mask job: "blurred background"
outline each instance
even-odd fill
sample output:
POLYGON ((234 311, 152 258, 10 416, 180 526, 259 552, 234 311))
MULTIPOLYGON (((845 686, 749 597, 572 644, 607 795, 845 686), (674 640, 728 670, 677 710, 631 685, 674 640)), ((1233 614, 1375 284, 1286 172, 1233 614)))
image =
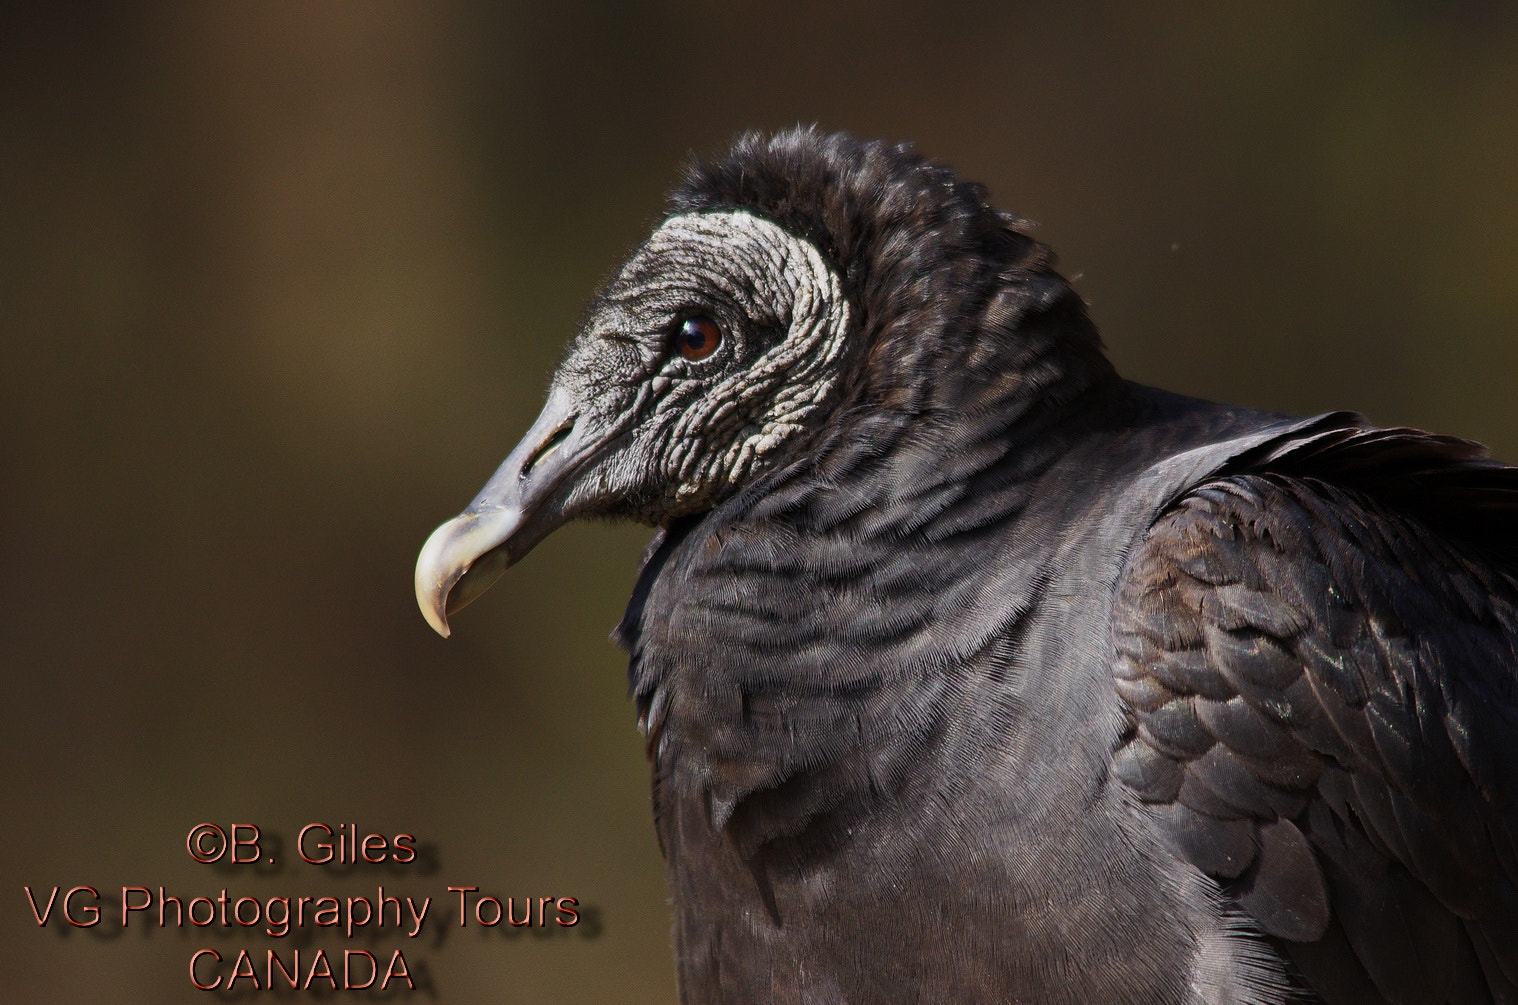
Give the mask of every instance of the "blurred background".
POLYGON ((605 638, 621 613, 646 531, 590 525, 556 533, 439 640, 414 609, 410 570, 425 535, 469 500, 537 412, 546 378, 586 298, 651 224, 681 161, 743 131, 806 122, 919 145, 1043 226, 1129 377, 1199 395, 1305 413, 1340 407, 1482 440, 1518 460, 1518 20, 1510 3, 1336 0, 1281 4, 884 2, 826 9, 810 3, 480 2, 5 6, 0 22, 0 644, 5 764, 0 959, 6 997, 35 1003, 199 1001, 186 969, 193 950, 290 949, 299 944, 243 932, 37 927, 22 888, 160 886, 179 896, 372 895, 374 887, 435 902, 422 939, 311 939, 305 947, 403 949, 429 1001, 673 1001, 668 908, 622 656, 605 638), (258 823, 292 859, 296 831, 314 820, 418 837, 424 861, 377 870, 280 863, 254 872, 192 863, 184 836, 198 822, 258 823), (587 920, 562 931, 457 929, 452 884, 506 897, 574 896, 587 920))

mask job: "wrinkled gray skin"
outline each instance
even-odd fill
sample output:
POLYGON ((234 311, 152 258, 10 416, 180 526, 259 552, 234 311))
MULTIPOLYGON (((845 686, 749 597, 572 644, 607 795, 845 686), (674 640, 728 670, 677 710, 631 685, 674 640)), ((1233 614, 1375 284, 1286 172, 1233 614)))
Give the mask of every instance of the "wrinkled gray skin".
POLYGON ((657 229, 591 306, 587 320, 553 379, 543 413, 462 516, 440 526, 423 548, 416 571, 417 600, 432 627, 447 636, 447 616, 479 595, 508 567, 565 520, 584 515, 620 516, 655 525, 708 509, 749 477, 828 400, 844 355, 850 313, 838 279, 813 245, 743 211, 674 216, 657 229), (721 327, 722 343, 709 357, 692 361, 674 351, 673 335, 692 316, 707 316, 721 327))

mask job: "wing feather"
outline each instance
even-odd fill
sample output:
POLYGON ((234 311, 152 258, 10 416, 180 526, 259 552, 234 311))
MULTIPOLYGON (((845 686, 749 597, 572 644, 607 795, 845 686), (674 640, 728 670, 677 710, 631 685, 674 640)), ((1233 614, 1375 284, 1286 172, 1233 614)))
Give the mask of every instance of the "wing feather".
MULTIPOLYGON (((1112 769, 1177 855, 1208 875, 1295 961, 1305 979, 1328 1002, 1389 1001, 1415 1003, 1513 1000, 1518 962, 1518 591, 1508 556, 1511 533, 1490 555, 1460 539, 1458 521, 1429 505, 1392 507, 1361 488, 1389 485, 1395 464, 1472 509, 1475 530, 1491 527, 1517 495, 1458 440, 1408 444, 1406 436, 1337 433, 1278 458, 1282 471, 1226 474, 1184 495, 1161 516, 1131 556, 1114 610, 1114 686, 1132 722, 1112 769), (1303 461, 1346 458, 1348 489, 1306 474, 1303 461), (1475 470, 1441 475, 1431 456, 1441 448, 1475 470)), ((1395 501, 1421 498, 1404 486, 1388 491, 1395 501)))

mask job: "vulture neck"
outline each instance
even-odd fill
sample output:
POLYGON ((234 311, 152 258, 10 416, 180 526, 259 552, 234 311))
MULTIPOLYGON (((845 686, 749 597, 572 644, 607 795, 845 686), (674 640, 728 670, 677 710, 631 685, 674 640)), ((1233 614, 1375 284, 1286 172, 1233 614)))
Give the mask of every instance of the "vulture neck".
MULTIPOLYGON (((1032 283, 1005 287, 961 337, 947 324, 932 337, 880 337, 865 358, 857 391, 813 442, 799 444, 795 462, 759 484, 735 502, 734 516, 740 524, 754 519, 782 526, 803 546, 857 548, 874 558, 854 582, 875 579, 898 556, 922 558, 979 544, 979 532, 993 529, 998 540, 1017 537, 1017 522, 1032 494, 1054 462, 1128 401, 1127 388, 1100 350, 1100 342, 1079 302, 1060 280, 1051 293, 1032 283), (1053 299, 1030 316, 1028 300, 1053 299)), ((796 569, 802 579, 833 581, 831 559, 819 553, 815 567, 796 569)))
MULTIPOLYGON (((977 658, 1016 643, 1018 621, 1036 604, 1055 545, 1044 528, 1019 529, 1031 500, 1049 501, 1051 468, 1127 399, 1125 388, 1090 339, 1070 340, 1051 310, 950 363, 919 350, 911 385, 873 386, 867 377, 815 441, 700 520, 671 531, 649 559, 621 633, 632 652, 632 682, 656 766, 656 805, 679 804, 681 820, 699 812, 714 832, 728 831, 744 858, 785 846, 791 859, 839 839, 868 807, 903 796, 926 766, 1003 731, 1024 681, 1006 679, 1005 662, 977 658), (967 716, 980 716, 984 730, 966 728, 967 716)), ((666 845, 684 843, 662 823, 666 845)))

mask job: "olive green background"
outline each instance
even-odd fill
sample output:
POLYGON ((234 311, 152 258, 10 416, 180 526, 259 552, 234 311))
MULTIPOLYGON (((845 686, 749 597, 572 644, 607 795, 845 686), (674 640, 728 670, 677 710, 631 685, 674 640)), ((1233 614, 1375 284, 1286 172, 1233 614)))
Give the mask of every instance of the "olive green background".
POLYGON ((648 812, 647 773, 618 651, 609 643, 647 531, 575 525, 554 535, 439 640, 414 610, 410 569, 425 534, 468 501, 535 415, 547 375, 593 287, 641 236, 688 152, 716 150, 738 131, 810 122, 918 145, 1043 225, 1128 376, 1201 395, 1306 413, 1338 407, 1480 439, 1518 459, 1518 22, 1509 3, 1322 2, 1282 4, 892 2, 824 8, 810 3, 479 3, 8 5, 0 16, 0 648, 4 734, 0 998, 38 1003, 207 1001, 187 981, 191 951, 297 947, 259 934, 35 926, 22 887, 164 885, 172 895, 320 895, 388 891, 435 900, 424 937, 354 942, 383 956, 400 945, 431 987, 415 1001, 672 1001, 667 897, 648 812), (184 836, 198 822, 256 823, 285 842, 313 820, 417 835, 428 861, 409 867, 336 870, 282 861, 258 874, 191 863, 184 836), (475 885, 502 896, 577 896, 586 923, 545 933, 449 929, 448 885, 475 885))

